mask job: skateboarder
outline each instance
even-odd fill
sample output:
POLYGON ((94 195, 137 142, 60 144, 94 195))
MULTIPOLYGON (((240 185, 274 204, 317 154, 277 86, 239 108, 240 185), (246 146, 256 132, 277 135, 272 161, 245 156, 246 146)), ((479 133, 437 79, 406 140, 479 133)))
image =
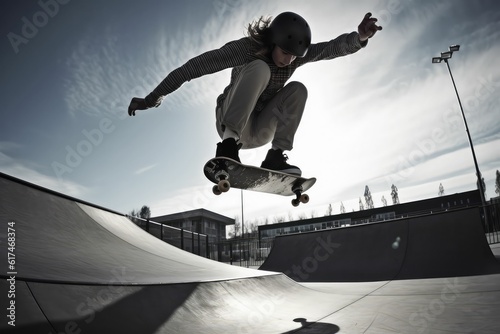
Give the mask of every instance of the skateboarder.
POLYGON ((216 156, 228 157, 240 162, 238 152, 240 148, 247 149, 259 147, 271 142, 272 146, 263 162, 261 167, 299 175, 302 171, 296 166, 290 165, 286 162, 288 158, 283 152, 293 148, 294 137, 303 113, 307 97, 307 88, 300 82, 286 82, 298 67, 310 62, 331 59, 353 53, 366 46, 369 38, 383 28, 376 25, 377 19, 367 13, 358 27, 358 31, 341 35, 330 41, 311 45, 311 30, 306 20, 296 13, 284 12, 272 19, 262 17, 248 26, 248 36, 228 43, 219 49, 211 50, 193 58, 180 67, 174 70, 145 98, 133 97, 127 113, 134 117, 136 111, 160 106, 163 97, 178 89, 184 82, 232 67, 231 79, 229 84, 217 99, 216 112, 216 128, 223 141, 217 144, 216 156))

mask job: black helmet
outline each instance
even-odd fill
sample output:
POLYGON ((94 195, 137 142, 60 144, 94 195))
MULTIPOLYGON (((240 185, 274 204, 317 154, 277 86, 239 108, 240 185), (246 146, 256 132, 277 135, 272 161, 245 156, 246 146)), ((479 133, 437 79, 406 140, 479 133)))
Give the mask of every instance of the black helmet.
POLYGON ((311 43, 311 31, 307 22, 298 14, 291 12, 283 12, 274 18, 274 19, 271 23, 270 27, 272 38, 272 42, 284 50, 298 57, 304 57, 306 54, 311 43))

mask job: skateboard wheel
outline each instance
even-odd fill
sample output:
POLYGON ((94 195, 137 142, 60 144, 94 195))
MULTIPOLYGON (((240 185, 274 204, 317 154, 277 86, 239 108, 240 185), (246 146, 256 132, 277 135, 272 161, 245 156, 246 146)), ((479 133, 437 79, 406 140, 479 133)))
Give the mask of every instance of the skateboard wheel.
POLYGON ((291 202, 294 207, 297 207, 300 203, 300 201, 296 199, 293 199, 291 202))
POLYGON ((230 188, 230 182, 227 180, 220 180, 217 186, 219 191, 222 192, 227 192, 230 188))
POLYGON ((304 204, 309 202, 309 198, 310 199, 308 195, 306 194, 302 194, 300 197, 300 202, 304 203, 304 204))
POLYGON ((222 193, 219 189, 218 185, 214 185, 212 189, 213 193, 218 196, 219 195, 222 193))

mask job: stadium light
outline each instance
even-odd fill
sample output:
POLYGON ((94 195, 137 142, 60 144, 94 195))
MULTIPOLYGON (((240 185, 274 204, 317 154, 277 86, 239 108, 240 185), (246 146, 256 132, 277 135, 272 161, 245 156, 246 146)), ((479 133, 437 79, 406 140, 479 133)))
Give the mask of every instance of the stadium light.
POLYGON ((475 152, 469 130, 464 111, 462 105, 455 82, 449 64, 448 60, 451 59, 453 53, 459 51, 461 45, 453 45, 449 47, 449 51, 442 52, 440 57, 432 57, 432 63, 440 63, 443 61, 446 63, 453 85, 458 101, 462 115, 463 120, 465 127, 475 166, 478 183, 482 205, 484 209, 484 215, 486 224, 487 224, 486 203, 485 195, 485 191, 475 152))

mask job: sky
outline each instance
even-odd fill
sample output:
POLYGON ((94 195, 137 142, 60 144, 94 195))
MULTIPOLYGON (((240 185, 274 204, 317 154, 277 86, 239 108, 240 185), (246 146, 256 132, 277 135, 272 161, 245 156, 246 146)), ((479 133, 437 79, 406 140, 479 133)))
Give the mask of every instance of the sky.
MULTIPOLYGON (((485 180, 487 198, 495 197, 495 172, 500 169, 500 67, 500 2, 493 0, 419 0, 255 1, 205 0, 167 1, 161 0, 125 1, 41 0, 11 2, 1 12, 1 74, 0 171, 13 176, 74 197, 124 213, 148 205, 155 216, 202 208, 233 218, 244 216, 245 222, 258 223, 323 216, 331 205, 333 214, 340 213, 341 202, 347 211, 356 211, 368 185, 375 207, 382 207, 382 196, 391 204, 391 185, 397 186, 400 203, 436 197, 441 183, 446 195, 477 189, 474 164, 458 101, 445 63, 432 64, 431 59, 455 44, 462 46, 449 62, 466 116, 481 173, 485 180), (230 70, 192 80, 165 98, 160 108, 139 112, 135 118, 126 114, 131 97, 144 97, 155 88, 168 73, 197 55, 244 36, 247 24, 262 15, 275 16, 284 11, 296 11, 308 21, 312 30, 312 42, 322 42, 356 30, 366 12, 371 12, 383 29, 370 40, 367 47, 352 55, 307 65, 298 69, 291 79, 306 84, 309 99, 288 162, 300 167, 306 177, 315 177, 319 180, 308 193, 312 201, 296 208, 291 206, 289 198, 234 189, 220 196, 214 196, 202 170, 204 163, 215 155, 216 143, 220 141, 215 128, 215 100, 229 82, 230 70)), ((270 146, 239 152, 243 163, 259 166, 270 146)))

